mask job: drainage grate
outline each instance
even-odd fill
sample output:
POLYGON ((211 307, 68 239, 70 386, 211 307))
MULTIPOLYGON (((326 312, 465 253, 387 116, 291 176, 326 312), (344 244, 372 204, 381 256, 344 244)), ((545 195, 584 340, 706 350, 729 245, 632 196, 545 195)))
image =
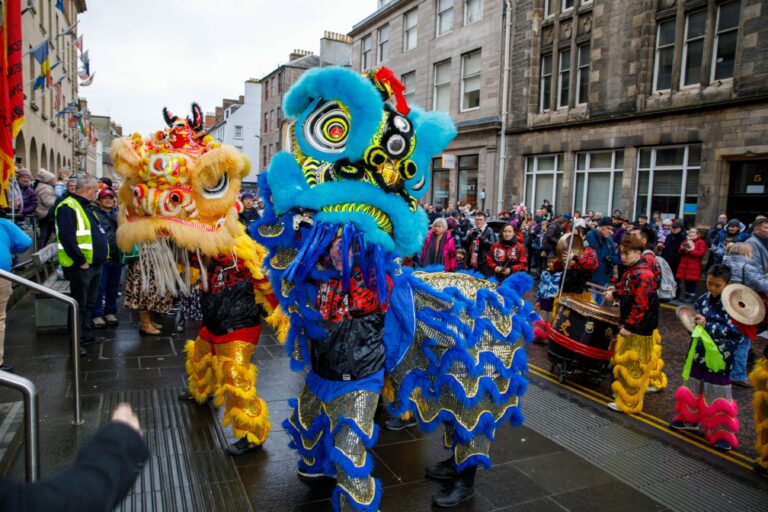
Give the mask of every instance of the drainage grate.
POLYGON ((613 475, 632 487, 673 510, 695 512, 720 510, 761 511, 768 510, 768 481, 746 472, 724 470, 693 454, 686 453, 676 446, 667 445, 658 440, 634 431, 605 417, 590 412, 591 408, 572 398, 567 398, 533 380, 522 402, 527 426, 613 475))
POLYGON ((114 407, 120 402, 129 402, 138 414, 150 452, 150 458, 133 488, 117 510, 128 512, 149 510, 156 511, 250 511, 251 507, 232 458, 224 454, 222 433, 217 420, 210 407, 179 401, 176 396, 180 390, 173 389, 124 391, 105 394, 101 423, 107 422, 114 407))

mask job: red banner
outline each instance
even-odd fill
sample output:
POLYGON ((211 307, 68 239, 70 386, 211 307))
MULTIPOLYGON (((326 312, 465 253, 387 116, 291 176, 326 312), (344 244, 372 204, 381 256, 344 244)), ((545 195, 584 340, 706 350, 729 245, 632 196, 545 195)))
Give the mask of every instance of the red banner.
POLYGON ((21 0, 5 0, 3 4, 3 24, 0 28, 0 44, 3 48, 0 52, 0 207, 6 207, 6 193, 9 183, 15 172, 13 142, 21 129, 23 122, 23 94, 21 0))

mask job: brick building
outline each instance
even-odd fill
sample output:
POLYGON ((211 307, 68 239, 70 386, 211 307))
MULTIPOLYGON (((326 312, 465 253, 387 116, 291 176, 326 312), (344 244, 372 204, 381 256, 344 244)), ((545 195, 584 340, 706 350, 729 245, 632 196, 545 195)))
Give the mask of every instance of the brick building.
POLYGON ((592 210, 606 213, 617 208, 632 218, 655 211, 671 217, 684 217, 689 223, 710 224, 722 211, 747 223, 768 209, 768 150, 768 4, 760 0, 526 0, 514 2, 510 118, 507 130, 509 161, 504 201, 540 205, 544 198, 554 202, 557 211, 592 210))
POLYGON ((289 126, 284 120, 282 109, 284 95, 306 70, 318 66, 350 66, 350 39, 345 35, 326 31, 320 41, 320 49, 319 56, 304 50, 295 50, 290 54, 288 63, 280 65, 261 79, 262 88, 261 111, 260 121, 261 125, 261 160, 255 168, 266 169, 271 159, 278 151, 289 150, 290 139, 288 133, 289 126))
POLYGON ((388 2, 380 1, 375 12, 355 25, 349 35, 352 39, 352 67, 359 71, 382 66, 390 67, 400 78, 406 88, 405 94, 408 103, 429 110, 440 110, 452 115, 458 129, 458 135, 442 156, 433 160, 431 186, 424 199, 428 203, 443 204, 460 200, 490 207, 495 194, 499 163, 499 137, 501 133, 500 97, 503 30, 503 2, 499 0, 395 0, 388 2))

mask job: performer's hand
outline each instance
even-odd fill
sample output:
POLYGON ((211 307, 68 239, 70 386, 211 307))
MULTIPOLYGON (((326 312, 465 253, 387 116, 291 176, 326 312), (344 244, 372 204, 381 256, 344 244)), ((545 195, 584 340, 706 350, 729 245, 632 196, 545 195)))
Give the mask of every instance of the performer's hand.
POLYGON ((127 403, 120 403, 114 411, 112 417, 112 421, 124 423, 135 430, 138 434, 143 435, 140 426, 139 420, 135 413, 132 410, 131 406, 127 403))
POLYGON ((505 275, 509 275, 511 273, 511 269, 507 268, 508 269, 504 269, 504 273, 505 275))
POLYGON ((470 266, 473 268, 477 268, 478 261, 478 257, 477 254, 473 254, 471 257, 470 262, 470 266))
POLYGON ((620 335, 625 338, 629 337, 631 334, 631 332, 626 329, 623 327, 622 327, 619 332, 619 336, 620 335))
POLYGON ((702 315, 701 314, 697 314, 694 318, 696 324, 704 326, 707 322, 706 323, 706 318, 702 315))
POLYGON ((495 270, 496 273, 500 273, 502 272, 502 268, 500 266, 496 266, 494 270, 495 270))
POLYGON ((608 302, 614 302, 613 289, 607 289, 603 294, 603 295, 608 302))
POLYGON ((87 269, 89 268, 89 264, 87 262, 85 263, 79 267, 82 269, 87 269))

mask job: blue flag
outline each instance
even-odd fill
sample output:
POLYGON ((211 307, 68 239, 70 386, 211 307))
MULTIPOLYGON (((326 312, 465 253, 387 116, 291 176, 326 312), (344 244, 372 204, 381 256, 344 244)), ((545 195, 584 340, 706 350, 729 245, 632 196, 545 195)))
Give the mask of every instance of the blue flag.
POLYGON ((64 4, 63 0, 57 0, 55 6, 58 9, 64 14, 66 15, 65 10, 64 4))

